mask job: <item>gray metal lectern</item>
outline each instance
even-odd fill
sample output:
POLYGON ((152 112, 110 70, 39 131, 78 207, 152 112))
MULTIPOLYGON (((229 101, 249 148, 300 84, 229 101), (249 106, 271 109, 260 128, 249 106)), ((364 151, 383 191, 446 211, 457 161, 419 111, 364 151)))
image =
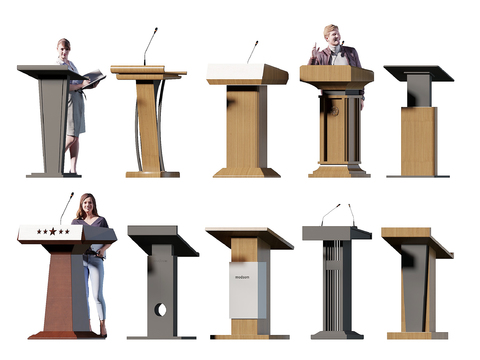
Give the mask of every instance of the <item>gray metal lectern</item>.
POLYGON ((148 290, 147 337, 127 337, 127 339, 196 339, 196 337, 181 337, 177 336, 177 256, 194 257, 200 256, 189 244, 182 239, 178 233, 177 226, 128 226, 128 235, 148 256, 148 290))
POLYGON ((69 91, 69 86, 70 80, 85 80, 88 79, 74 72, 69 70, 67 65, 18 65, 17 70, 26 74, 38 80, 39 86, 42 139, 44 166, 44 173, 33 173, 26 177, 81 177, 80 175, 68 173, 64 173, 65 144, 66 128, 67 106, 67 98, 69 91))
POLYGON ((311 336, 311 339, 363 339, 364 336, 352 331, 352 239, 372 239, 372 233, 358 229, 356 226, 303 226, 303 240, 318 240, 323 241, 323 330, 311 336))

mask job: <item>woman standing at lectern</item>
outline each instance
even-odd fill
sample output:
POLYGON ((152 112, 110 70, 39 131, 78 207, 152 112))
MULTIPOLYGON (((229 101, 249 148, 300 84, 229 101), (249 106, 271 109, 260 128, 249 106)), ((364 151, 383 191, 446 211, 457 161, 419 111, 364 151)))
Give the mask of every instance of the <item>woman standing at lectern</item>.
MULTIPOLYGON (((65 152, 70 149, 70 160, 71 166, 70 173, 77 173, 76 167, 79 150, 79 134, 85 132, 84 100, 81 92, 77 91, 90 83, 90 80, 70 80, 68 99, 67 122, 66 137, 65 152)), ((63 38, 57 42, 58 60, 55 62, 60 65, 67 65, 69 70, 79 73, 74 64, 68 58, 70 50, 71 50, 70 43, 67 39, 63 38)), ((98 83, 94 83, 93 87, 96 87, 98 83)))
MULTIPOLYGON (((89 294, 88 279, 89 277, 91 284, 93 297, 97 307, 97 311, 100 322, 100 335, 106 338, 107 334, 105 323, 106 308, 103 296, 103 292, 104 270, 103 261, 106 257, 105 252, 112 244, 92 244, 88 250, 83 254, 83 262, 85 279, 87 302, 87 307, 89 294)), ((98 215, 95 198, 92 194, 86 193, 81 196, 79 208, 76 214, 76 218, 72 221, 72 225, 86 225, 109 228, 106 219, 98 215)), ((88 308, 89 319, 90 317, 90 309, 88 308)))

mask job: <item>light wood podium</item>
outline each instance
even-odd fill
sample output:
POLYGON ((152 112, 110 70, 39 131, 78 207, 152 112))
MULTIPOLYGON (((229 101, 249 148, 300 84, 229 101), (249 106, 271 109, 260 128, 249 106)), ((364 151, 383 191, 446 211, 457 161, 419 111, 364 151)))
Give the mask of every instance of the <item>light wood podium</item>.
POLYGON ((437 107, 432 107, 432 82, 442 81, 443 82, 453 82, 454 80, 444 71, 438 66, 384 66, 384 68, 394 76, 398 81, 407 82, 407 107, 402 107, 401 112, 401 176, 392 175, 386 177, 450 177, 447 175, 438 175, 438 166, 437 151, 438 143, 437 134, 438 130, 437 111, 437 107))
POLYGON ((230 304, 229 309, 231 321, 232 335, 211 335, 211 339, 289 339, 289 335, 270 335, 270 250, 278 249, 291 250, 295 248, 268 228, 206 228, 207 232, 225 245, 231 249, 230 278, 230 304))
POLYGON ((148 280, 147 337, 130 336, 126 339, 197 339, 193 336, 178 336, 177 329, 177 323, 178 282, 177 278, 178 270, 178 257, 199 257, 198 253, 179 235, 177 226, 128 226, 128 235, 148 256, 148 280))
POLYGON ((360 92, 366 84, 374 81, 374 75, 373 71, 347 65, 306 65, 300 67, 300 81, 308 83, 321 90, 320 101, 320 167, 308 177, 370 177, 367 173, 360 168, 361 158, 361 97, 360 92))
POLYGON ((164 65, 139 66, 133 65, 112 65, 110 71, 114 73, 119 80, 135 80, 137 93, 137 112, 135 121, 135 135, 137 159, 139 170, 138 172, 127 172, 125 177, 129 178, 148 177, 152 178, 165 177, 180 177, 180 172, 170 172, 165 170, 162 151, 161 140, 161 109, 163 90, 166 80, 176 79, 180 79, 182 75, 188 74, 184 71, 167 72, 164 65), (138 128, 140 133, 140 146, 138 142, 138 128), (141 146, 141 161, 140 158, 140 148, 141 146))
POLYGON ((387 339, 448 339, 448 332, 436 332, 436 259, 454 259, 454 254, 449 252, 436 240, 432 237, 430 228, 381 228, 381 235, 394 249, 401 254, 402 260, 401 319, 401 332, 387 332, 387 339))
POLYGON ((66 123, 68 104, 67 105, 70 80, 85 80, 86 78, 68 69, 68 65, 18 65, 17 70, 26 74, 38 80, 40 100, 40 117, 41 123, 44 171, 43 173, 33 173, 27 177, 37 178, 41 177, 54 178, 74 177, 78 179, 81 175, 69 173, 64 173, 66 123))
POLYGON ((117 240, 113 229, 83 225, 43 225, 41 226, 21 226, 18 235, 18 241, 23 244, 38 244, 43 246, 51 255, 45 313, 44 330, 28 338, 31 339, 105 339, 101 336, 96 334, 89 329, 89 322, 83 264, 83 254, 91 244, 111 244, 117 240))
POLYGON ((323 241, 323 330, 311 336, 311 339, 362 339, 365 337, 352 330, 352 240, 357 239, 367 240, 372 238, 372 233, 359 229, 355 226, 304 226, 302 238, 308 241, 323 241))
POLYGON ((266 64, 215 64, 208 66, 207 75, 207 80, 210 85, 226 85, 227 114, 227 166, 216 173, 213 177, 248 178, 281 177, 275 171, 267 166, 267 85, 286 84, 288 80, 288 72, 279 69, 266 64))

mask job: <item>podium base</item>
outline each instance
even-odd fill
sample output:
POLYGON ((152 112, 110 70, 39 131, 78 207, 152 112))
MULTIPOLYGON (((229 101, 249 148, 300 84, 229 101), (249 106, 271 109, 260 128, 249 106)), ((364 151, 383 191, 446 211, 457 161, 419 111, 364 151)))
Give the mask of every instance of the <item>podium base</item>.
POLYGON ((33 173, 29 175, 26 175, 26 178, 81 178, 82 176, 78 174, 74 173, 33 173))
POLYGON ((390 178, 450 178, 450 175, 388 175, 385 177, 390 178))
POLYGON ((129 336, 128 335, 127 340, 196 340, 196 336, 180 336, 164 337, 144 336, 129 336))
POLYGON ((353 331, 321 331, 313 335, 311 335, 311 339, 360 339, 364 339, 364 335, 359 334, 353 331))
POLYGON ((179 178, 181 173, 177 172, 170 172, 166 171, 154 172, 146 172, 140 171, 142 172, 127 172, 126 174, 126 178, 179 178))
POLYGON ((339 178, 343 177, 347 178, 358 177, 363 177, 370 178, 372 175, 368 174, 357 165, 344 165, 332 166, 320 165, 320 167, 311 174, 308 175, 309 178, 339 178))
POLYGON ((290 335, 273 335, 243 334, 237 334, 235 335, 211 335, 210 338, 212 340, 279 340, 290 339, 290 335))
POLYGON ((97 339, 101 340, 105 339, 104 337, 95 333, 91 331, 42 331, 38 333, 29 337, 28 340, 35 339, 39 339, 39 340, 43 339, 47 340, 52 339, 52 340, 59 339, 97 339))
POLYGON ((448 340, 448 332, 390 332, 386 334, 388 340, 403 340, 407 339, 420 340, 439 339, 448 340))
POLYGON ((224 168, 219 171, 212 177, 217 178, 274 178, 281 176, 271 168, 224 168))

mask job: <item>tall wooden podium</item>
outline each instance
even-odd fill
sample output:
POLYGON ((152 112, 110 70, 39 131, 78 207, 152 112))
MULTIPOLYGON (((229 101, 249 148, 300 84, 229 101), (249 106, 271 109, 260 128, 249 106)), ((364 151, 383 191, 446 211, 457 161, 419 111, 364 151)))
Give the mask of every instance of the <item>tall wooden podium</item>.
POLYGON ((432 237, 430 228, 381 228, 381 235, 395 250, 401 254, 402 275, 401 304, 401 332, 387 332, 387 339, 448 339, 448 332, 436 332, 436 259, 454 259, 454 254, 449 252, 436 240, 432 237))
POLYGON ((148 256, 148 280, 147 333, 147 337, 128 337, 128 339, 195 339, 195 337, 179 337, 177 334, 177 316, 178 312, 177 307, 177 282, 177 257, 198 257, 199 255, 178 233, 177 226, 128 226, 128 235, 148 256))
POLYGON ((102 339, 104 338, 90 331, 83 264, 83 254, 91 244, 111 244, 117 240, 113 229, 84 225, 49 225, 47 226, 21 226, 18 235, 18 241, 23 244, 41 244, 51 255, 45 313, 44 330, 28 338, 31 339, 72 339, 93 338, 102 339))
POLYGON ((68 69, 68 65, 18 65, 17 70, 26 74, 38 80, 40 100, 40 114, 44 169, 44 173, 34 173, 26 176, 35 178, 42 177, 52 178, 65 177, 81 177, 81 175, 69 173, 64 173, 65 147, 67 108, 68 108, 67 99, 69 91, 70 80, 85 80, 86 78, 68 69))
POLYGON ((267 85, 286 84, 288 80, 288 72, 279 69, 266 64, 217 64, 208 66, 207 75, 207 82, 212 85, 226 85, 227 125, 227 166, 216 173, 213 177, 248 178, 281 177, 275 171, 267 166, 267 85))
POLYGON ((270 250, 279 249, 292 250, 294 247, 271 230, 267 228, 206 228, 207 232, 225 245, 231 249, 231 260, 229 268, 230 292, 230 299, 229 310, 231 321, 232 335, 211 335, 211 339, 289 339, 289 335, 270 335, 270 250))
MULTIPOLYGON (((384 68, 394 76, 398 81, 407 82, 407 107, 402 107, 401 111, 401 177, 449 177, 448 175, 438 175, 438 169, 437 149, 438 145, 437 136, 438 129, 437 112, 437 108, 432 106, 432 82, 450 82, 455 81, 449 75, 438 66, 384 66, 384 68)), ((389 177, 400 177, 400 176, 386 176, 389 177)))
POLYGON ((374 75, 373 71, 347 65, 306 65, 300 67, 300 81, 308 83, 321 90, 320 101, 320 167, 308 177, 371 177, 360 168, 361 158, 361 97, 360 92, 366 84, 374 81, 374 75))
POLYGON ((166 80, 176 79, 180 79, 182 74, 186 76, 187 72, 169 72, 165 71, 165 66, 158 65, 146 66, 142 66, 130 65, 124 66, 112 65, 111 70, 119 80, 136 80, 137 102, 137 107, 135 123, 135 139, 137 160, 139 172, 126 172, 126 178, 151 177, 155 178, 162 177, 180 177, 180 173, 167 171, 165 169, 163 158, 161 142, 161 108, 163 91, 166 80), (138 132, 140 135, 140 145, 138 141, 138 132))
POLYGON ((303 226, 303 240, 323 241, 323 330, 311 336, 311 339, 363 339, 364 336, 352 330, 352 239, 372 239, 372 233, 359 229, 355 226, 303 226))

